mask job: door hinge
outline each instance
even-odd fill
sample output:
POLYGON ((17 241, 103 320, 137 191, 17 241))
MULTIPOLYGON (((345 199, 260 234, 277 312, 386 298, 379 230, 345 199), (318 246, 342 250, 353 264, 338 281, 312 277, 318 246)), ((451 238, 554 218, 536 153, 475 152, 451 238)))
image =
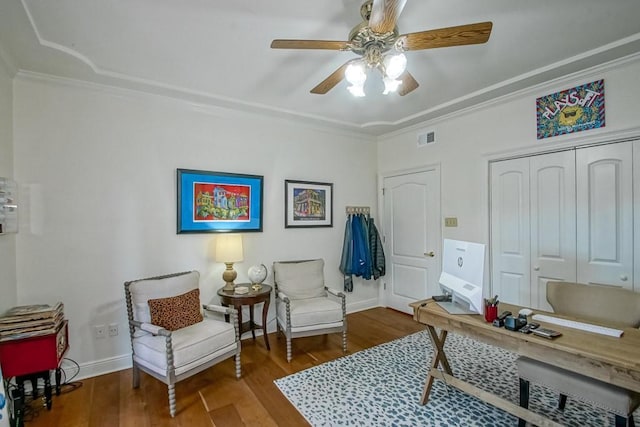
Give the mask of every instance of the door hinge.
POLYGON ((383 282, 383 290, 386 290, 386 282, 383 282))

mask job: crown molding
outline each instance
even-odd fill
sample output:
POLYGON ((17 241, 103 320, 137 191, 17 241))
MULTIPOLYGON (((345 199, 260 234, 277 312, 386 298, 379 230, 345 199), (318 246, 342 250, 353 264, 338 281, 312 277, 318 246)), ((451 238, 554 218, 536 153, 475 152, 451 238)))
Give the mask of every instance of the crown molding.
POLYGON ((242 109, 220 106, 210 103, 191 100, 178 96, 174 96, 143 90, 58 76, 23 70, 19 70, 13 79, 18 81, 35 82, 58 86, 65 86, 71 88, 77 88, 107 94, 127 97, 155 103, 165 103, 175 107, 189 109, 195 112, 228 119, 245 120, 249 118, 262 121, 266 124, 272 124, 277 123, 281 125, 346 137, 366 143, 374 143, 374 136, 338 126, 328 126, 324 120, 300 120, 300 115, 285 114, 281 115, 270 114, 265 111, 242 109))
MULTIPOLYGON (((360 124, 338 120, 258 103, 248 102, 143 78, 113 71, 102 68, 86 55, 72 48, 45 39, 40 32, 25 0, 20 0, 35 35, 40 45, 60 52, 74 58, 89 67, 95 75, 102 78, 114 87, 127 87, 133 90, 182 100, 197 106, 202 110, 226 111, 235 110, 243 114, 260 115, 316 130, 323 130, 330 133, 380 140, 463 115, 521 96, 532 93, 538 88, 551 86, 554 82, 568 81, 590 73, 601 72, 612 67, 612 63, 619 65, 618 59, 574 73, 511 92, 510 87, 524 84, 528 81, 543 78, 546 74, 611 51, 640 42, 640 32, 625 38, 517 76, 395 121, 373 121, 360 124), (396 129, 385 134, 380 128, 391 127, 396 129)), ((635 53, 628 56, 639 57, 640 53, 635 53)))
MULTIPOLYGON (((463 116, 527 96, 536 96, 541 92, 565 85, 573 85, 577 81, 596 77, 601 74, 640 60, 640 51, 621 58, 616 59, 570 74, 526 87, 495 98, 464 108, 434 118, 387 133, 377 136, 378 141, 397 136, 408 132, 412 132, 463 116)), ((416 114, 414 118, 441 110, 448 106, 453 106, 466 100, 516 83, 541 74, 552 69, 566 65, 570 62, 564 61, 560 63, 556 63, 546 67, 538 69, 482 90, 443 104, 421 113, 416 114)), ((586 54, 573 58, 576 61, 586 58, 586 54)), ((640 40, 640 34, 633 37, 633 41, 640 40)), ((603 49, 597 49, 598 53, 603 49)))

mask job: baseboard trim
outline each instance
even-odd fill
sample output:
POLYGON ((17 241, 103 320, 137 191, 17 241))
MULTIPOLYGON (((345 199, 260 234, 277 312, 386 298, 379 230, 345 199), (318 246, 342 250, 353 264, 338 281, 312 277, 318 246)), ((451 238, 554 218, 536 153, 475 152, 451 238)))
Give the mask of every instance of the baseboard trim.
POLYGON ((64 360, 61 366, 65 374, 67 381, 73 378, 73 381, 94 377, 130 368, 132 365, 131 354, 126 354, 80 364, 79 367, 64 360), (72 377, 76 374, 78 375, 76 377, 72 377))
POLYGON ((360 301, 356 303, 347 304, 346 309, 348 314, 366 310, 372 308, 381 307, 381 306, 377 297, 376 298, 372 298, 368 300, 360 301))

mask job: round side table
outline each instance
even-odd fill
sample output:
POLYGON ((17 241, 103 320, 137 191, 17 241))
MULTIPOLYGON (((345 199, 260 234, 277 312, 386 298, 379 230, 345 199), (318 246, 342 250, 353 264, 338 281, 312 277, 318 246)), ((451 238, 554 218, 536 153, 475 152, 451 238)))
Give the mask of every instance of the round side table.
POLYGON ((233 306, 238 312, 238 321, 241 335, 246 332, 251 331, 255 341, 255 329, 262 329, 265 343, 267 350, 270 350, 267 331, 267 316, 270 300, 272 287, 270 285, 262 284, 262 288, 256 291, 252 290, 250 283, 240 283, 235 286, 245 286, 250 289, 248 293, 244 294, 239 294, 228 291, 224 291, 222 287, 216 292, 223 306, 233 306), (256 324, 254 320, 254 304, 263 303, 262 316, 262 325, 256 324), (249 306, 250 320, 243 323, 242 318, 242 308, 243 304, 249 306))

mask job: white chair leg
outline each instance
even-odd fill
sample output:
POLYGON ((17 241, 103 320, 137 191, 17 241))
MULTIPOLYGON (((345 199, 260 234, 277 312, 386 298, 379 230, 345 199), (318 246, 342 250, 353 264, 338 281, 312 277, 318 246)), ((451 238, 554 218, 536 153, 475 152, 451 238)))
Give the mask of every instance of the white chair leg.
POLYGON ((235 357, 235 364, 236 378, 239 379, 241 378, 241 359, 240 352, 238 352, 235 357))
POLYGON ((173 384, 169 384, 168 386, 169 406, 170 414, 172 418, 175 416, 176 411, 175 390, 175 385, 173 384))
POLYGON ((342 335, 343 353, 346 353, 347 351, 347 331, 345 330, 344 329, 342 335))
POLYGON ((140 382, 140 371, 135 362, 134 361, 132 368, 132 384, 133 388, 139 388, 140 382))
POLYGON ((290 362, 292 357, 291 339, 290 336, 286 336, 287 357, 287 362, 290 362))

